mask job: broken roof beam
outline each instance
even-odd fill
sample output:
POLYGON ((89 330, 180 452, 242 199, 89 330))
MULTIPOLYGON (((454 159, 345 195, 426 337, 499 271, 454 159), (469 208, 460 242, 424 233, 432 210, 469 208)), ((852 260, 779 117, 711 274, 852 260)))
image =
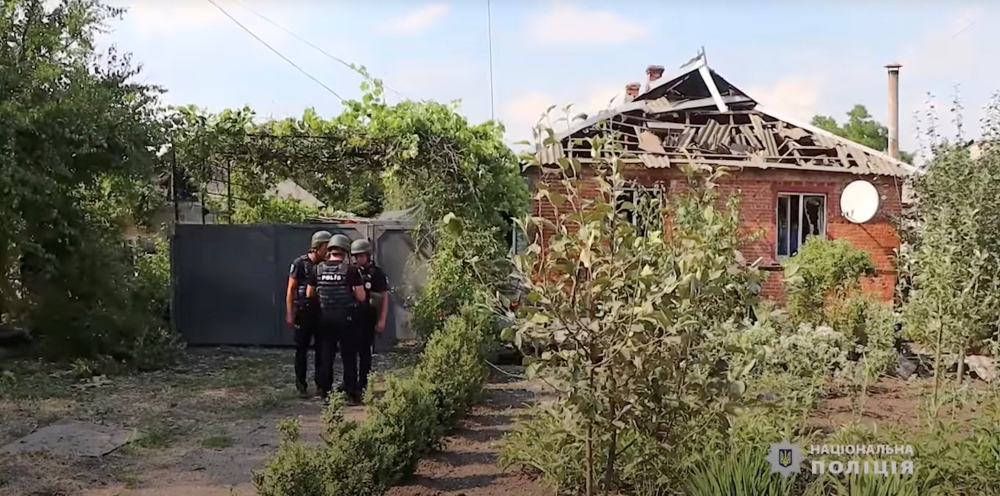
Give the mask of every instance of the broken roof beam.
POLYGON ((728 107, 722 97, 712 75, 711 71, 707 65, 707 61, 703 58, 703 64, 699 67, 698 71, 710 93, 717 108, 720 112, 728 112, 728 107))
MULTIPOLYGON (((646 113, 660 113, 675 112, 703 108, 709 108, 718 104, 714 98, 705 98, 683 101, 674 103, 664 98, 659 99, 647 102, 646 113)), ((720 97, 719 97, 723 104, 749 103, 754 101, 746 97, 734 96, 720 97)))

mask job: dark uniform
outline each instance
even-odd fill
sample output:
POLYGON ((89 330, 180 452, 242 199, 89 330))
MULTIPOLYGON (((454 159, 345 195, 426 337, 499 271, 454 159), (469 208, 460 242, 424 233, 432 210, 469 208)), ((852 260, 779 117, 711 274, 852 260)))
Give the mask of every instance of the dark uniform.
POLYGON ((295 366, 296 384, 300 391, 304 391, 306 384, 307 364, 310 345, 314 346, 314 364, 316 386, 320 387, 319 377, 322 366, 319 337, 317 333, 319 329, 321 316, 319 304, 316 298, 306 298, 307 286, 314 278, 317 263, 313 262, 308 255, 302 255, 294 260, 290 268, 289 277, 296 280, 296 288, 294 298, 294 340, 296 348, 295 357, 295 366))
POLYGON ((367 387, 368 376, 371 371, 373 348, 376 332, 376 326, 381 309, 381 303, 380 296, 376 296, 388 291, 388 281, 383 271, 373 263, 359 268, 366 293, 366 301, 359 305, 359 323, 356 333, 347 340, 343 346, 343 358, 345 370, 345 388, 349 394, 354 394, 356 399, 362 395, 367 387), (349 388, 353 378, 355 388, 349 388), (352 378, 347 377, 349 372, 352 378))
MULTIPOLYGON (((351 334, 357 319, 358 303, 354 295, 353 288, 363 285, 358 269, 347 261, 325 261, 317 267, 314 284, 322 312, 320 336, 320 344, 323 366, 319 388, 325 396, 329 393, 333 386, 333 364, 337 349, 337 342, 346 334, 351 334)), ((347 373, 345 367, 345 378, 347 373)))

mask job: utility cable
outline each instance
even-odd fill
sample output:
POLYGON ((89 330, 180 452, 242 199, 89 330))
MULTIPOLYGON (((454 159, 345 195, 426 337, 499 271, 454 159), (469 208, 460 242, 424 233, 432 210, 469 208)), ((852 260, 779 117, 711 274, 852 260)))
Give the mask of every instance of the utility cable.
MULTIPOLYGON (((287 28, 279 24, 260 13, 244 3, 237 1, 240 6, 266 22, 270 24, 329 58, 337 62, 351 70, 365 76, 360 70, 351 63, 328 52, 287 28)), ((383 81, 383 87, 392 92, 402 99, 406 99, 400 92, 387 85, 383 81)))
POLYGON ((494 79, 493 56, 493 45, 492 24, 491 1, 487 0, 488 45, 489 60, 490 96, 490 101, 491 119, 495 121, 494 89, 494 79))
POLYGON ((295 68, 300 72, 321 86, 343 103, 344 99, 335 91, 295 63, 261 38, 234 17, 222 7, 213 0, 206 0, 223 13, 227 17, 255 39, 295 68))

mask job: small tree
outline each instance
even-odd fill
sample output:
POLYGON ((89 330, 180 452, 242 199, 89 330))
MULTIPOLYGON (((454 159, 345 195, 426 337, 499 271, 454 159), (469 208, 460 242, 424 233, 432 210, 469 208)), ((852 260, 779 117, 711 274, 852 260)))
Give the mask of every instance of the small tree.
MULTIPOLYGON (((541 378, 554 387, 559 399, 539 411, 512 435, 503 460, 535 466, 562 489, 581 490, 590 496, 599 491, 633 490, 667 482, 682 469, 676 462, 707 433, 728 429, 731 411, 738 405, 746 386, 738 379, 748 370, 728 370, 707 350, 706 341, 743 318, 759 287, 760 274, 755 267, 742 264, 736 250, 745 240, 740 234, 735 201, 721 202, 712 186, 722 172, 689 169, 689 190, 672 202, 670 232, 656 231, 640 234, 618 207, 626 186, 622 159, 624 155, 611 137, 588 139, 600 159, 584 177, 579 160, 560 158, 561 194, 541 184, 535 198, 549 202, 556 212, 555 219, 530 217, 520 222, 521 229, 537 235, 525 254, 515 258, 515 265, 526 285, 526 301, 514 327, 505 333, 519 347, 527 343, 541 352, 529 362, 528 376, 541 378), (581 194, 581 188, 594 186, 598 194, 592 198, 581 194)), ((665 216, 669 212, 654 199, 652 207, 665 216)), ((623 211, 643 208, 624 201, 623 211)), ((531 155, 524 159, 537 167, 539 161, 531 155)), ((551 130, 542 130, 535 137, 551 136, 551 130)))
MULTIPOLYGON (((937 146, 926 173, 917 183, 918 217, 921 236, 913 250, 910 261, 913 277, 911 295, 903 309, 907 336, 934 351, 939 360, 942 350, 954 350, 959 355, 959 378, 963 376, 964 357, 968 350, 984 338, 994 335, 1000 322, 1000 239, 1000 200, 995 193, 1000 184, 1000 151, 992 141, 987 141, 980 156, 973 159, 967 147, 945 143, 937 146)), ((938 363, 934 374, 940 378, 938 363)))

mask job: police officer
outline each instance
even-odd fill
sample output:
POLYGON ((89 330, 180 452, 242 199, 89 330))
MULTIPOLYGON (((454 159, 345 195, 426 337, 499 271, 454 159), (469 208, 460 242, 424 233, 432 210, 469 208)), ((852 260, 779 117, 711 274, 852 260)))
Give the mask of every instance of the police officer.
POLYGON ((351 334, 357 318, 358 304, 365 299, 366 295, 361 276, 356 267, 350 263, 349 256, 351 245, 350 239, 343 235, 338 234, 331 237, 328 246, 329 258, 317 267, 314 280, 310 282, 307 293, 317 295, 322 314, 319 336, 322 369, 318 376, 320 394, 324 399, 328 399, 333 383, 333 364, 337 349, 337 342, 342 336, 351 334))
POLYGON ((314 345, 314 372, 317 386, 319 386, 319 371, 321 367, 321 358, 319 350, 319 341, 316 334, 320 324, 320 311, 318 303, 315 298, 306 298, 308 282, 313 278, 316 265, 323 262, 326 256, 328 243, 332 236, 330 232, 319 231, 312 234, 310 251, 306 254, 298 257, 293 261, 290 267, 286 293, 286 324, 293 330, 296 349, 294 367, 295 365, 296 388, 302 398, 308 395, 306 379, 309 348, 314 345))
POLYGON ((388 310, 388 283, 384 272, 373 263, 371 255, 372 249, 371 243, 366 239, 358 239, 351 244, 351 252, 362 278, 366 294, 365 300, 359 306, 359 320, 355 335, 346 336, 342 339, 343 357, 345 376, 344 386, 347 394, 355 402, 359 401, 365 391, 372 363, 372 349, 376 334, 382 333, 385 329, 388 310))

